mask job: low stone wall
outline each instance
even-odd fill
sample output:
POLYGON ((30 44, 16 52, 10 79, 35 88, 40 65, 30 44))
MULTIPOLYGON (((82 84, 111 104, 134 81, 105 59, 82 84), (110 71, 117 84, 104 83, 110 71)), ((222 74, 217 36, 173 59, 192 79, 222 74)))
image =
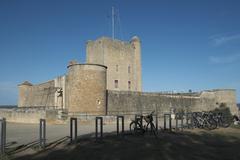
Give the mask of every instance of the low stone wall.
POLYGON ((26 123, 39 123, 39 119, 44 118, 42 119, 46 119, 49 122, 56 123, 58 120, 58 115, 57 117, 58 111, 54 109, 49 109, 38 107, 40 108, 32 107, 23 107, 25 108, 20 107, 22 108, 8 109, 0 109, 0 117, 4 117, 6 118, 8 122, 26 123))

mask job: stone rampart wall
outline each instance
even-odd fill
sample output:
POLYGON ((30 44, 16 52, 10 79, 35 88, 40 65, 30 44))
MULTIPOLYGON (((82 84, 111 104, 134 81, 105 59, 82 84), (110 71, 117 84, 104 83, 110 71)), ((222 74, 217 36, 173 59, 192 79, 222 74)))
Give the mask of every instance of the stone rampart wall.
MULTIPOLYGON (((229 107, 232 114, 235 114, 236 104, 234 97, 234 90, 230 91, 228 89, 225 93, 228 100, 219 97, 217 92, 213 91, 204 91, 204 94, 213 94, 213 96, 202 96, 203 92, 198 93, 184 94, 170 94, 156 93, 140 92, 114 91, 108 90, 107 98, 108 100, 107 107, 107 111, 108 115, 125 114, 132 114, 146 112, 150 112, 154 110, 160 113, 164 113, 169 112, 172 108, 178 111, 208 111, 213 110, 218 107, 219 107, 221 103, 225 103, 227 107, 229 107), (218 100, 218 103, 215 102, 218 100)), ((221 94, 223 96, 224 89, 221 94)))
POLYGON ((55 99, 56 87, 54 87, 54 80, 52 80, 41 84, 29 86, 24 85, 20 85, 19 88, 19 102, 18 106, 21 107, 47 106, 54 106, 55 104, 55 99))
POLYGON ((39 123, 39 121, 41 118, 45 119, 49 122, 53 122, 53 123, 57 121, 57 113, 58 111, 52 108, 53 109, 49 109, 38 107, 39 108, 33 107, 21 107, 23 108, 11 109, 0 109, 0 117, 2 117, 6 118, 8 122, 25 123, 39 123))

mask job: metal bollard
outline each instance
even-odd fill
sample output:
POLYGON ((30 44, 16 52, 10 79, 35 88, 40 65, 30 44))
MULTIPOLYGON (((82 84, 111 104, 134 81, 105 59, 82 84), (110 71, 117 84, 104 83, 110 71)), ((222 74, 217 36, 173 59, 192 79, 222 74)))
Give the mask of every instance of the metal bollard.
POLYGON ((187 127, 193 129, 193 117, 191 112, 188 112, 186 115, 186 119, 187 127), (189 123, 189 119, 191 122, 192 123, 189 123))
POLYGON ((1 128, 0 129, 1 129, 0 136, 0 148, 1 152, 0 153, 3 154, 5 153, 6 139, 6 120, 7 119, 4 118, 0 119, 0 121, 1 128))
POLYGON ((183 130, 183 117, 180 118, 182 119, 179 119, 177 118, 181 116, 177 116, 180 114, 178 113, 176 113, 176 120, 175 118, 176 122, 176 131, 177 131, 179 127, 178 126, 178 121, 181 120, 181 128, 180 126, 182 132, 183 130))
POLYGON ((158 114, 156 112, 156 117, 155 121, 157 121, 155 123, 156 131, 158 131, 158 114))
POLYGON ((77 139, 77 118, 70 118, 70 142, 76 141, 77 139))
POLYGON ((46 142, 46 120, 44 119, 40 119, 40 135, 39 133, 40 137, 40 146, 41 148, 45 148, 46 142))
POLYGON ((169 130, 171 131, 172 130, 171 121, 171 114, 164 114, 164 130, 167 130, 166 125, 166 117, 169 117, 169 130))
POLYGON ((121 119, 122 123, 121 122, 122 126, 122 128, 121 126, 122 130, 121 133, 123 137, 124 135, 124 116, 117 116, 117 135, 119 135, 119 119, 121 119))
MULTIPOLYGON (((175 117, 176 123, 176 132, 178 129, 178 118, 175 117)), ((177 117, 177 114, 176 115, 177 117)))
POLYGON ((181 131, 183 131, 183 116, 181 119, 181 131))
POLYGON ((101 117, 96 117, 96 123, 95 125, 96 129, 95 134, 96 142, 98 140, 102 140, 103 136, 103 118, 101 117), (99 137, 98 128, 98 121, 100 121, 100 135, 99 137))

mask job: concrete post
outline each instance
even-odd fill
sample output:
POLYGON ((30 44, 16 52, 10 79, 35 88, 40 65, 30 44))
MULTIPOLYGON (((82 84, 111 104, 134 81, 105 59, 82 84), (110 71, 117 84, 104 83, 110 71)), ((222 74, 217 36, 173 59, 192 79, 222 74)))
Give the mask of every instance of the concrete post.
POLYGON ((77 118, 70 118, 70 142, 76 141, 77 139, 77 118))
POLYGON ((40 133, 39 136, 40 136, 39 140, 40 138, 40 147, 44 149, 46 144, 46 120, 44 119, 40 119, 40 131, 39 129, 40 133))
POLYGON ((3 118, 1 119, 0 120, 0 126, 1 124, 0 130, 1 128, 0 135, 0 153, 3 154, 5 153, 6 139, 6 120, 7 119, 3 118))
POLYGON ((95 134, 96 142, 98 140, 102 140, 103 136, 103 118, 101 117, 96 117, 96 121, 94 122, 96 122, 95 127, 96 131, 95 129, 95 134), (98 131, 98 125, 99 127, 98 123, 99 125, 98 121, 100 121, 100 137, 98 131))

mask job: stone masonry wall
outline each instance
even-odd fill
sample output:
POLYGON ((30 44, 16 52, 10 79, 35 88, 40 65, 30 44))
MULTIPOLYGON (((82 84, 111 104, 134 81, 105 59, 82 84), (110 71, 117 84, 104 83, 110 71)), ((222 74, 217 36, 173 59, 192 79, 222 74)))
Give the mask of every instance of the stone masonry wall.
POLYGON ((236 90, 232 89, 214 89, 216 90, 204 91, 202 92, 201 97, 202 98, 213 99, 214 101, 212 105, 216 107, 218 107, 222 104, 224 104, 228 107, 230 108, 231 113, 236 114, 237 114, 238 110, 236 102, 237 102, 236 97, 236 90))
POLYGON ((56 89, 54 86, 54 80, 52 80, 41 84, 35 85, 19 85, 19 100, 18 107, 27 107, 50 106, 54 106, 55 104, 55 95, 56 89))
MULTIPOLYGON (((176 108, 177 110, 182 108, 190 110, 190 107, 191 106, 195 106, 195 105, 199 99, 198 97, 192 96, 187 96, 185 97, 177 95, 164 95, 160 93, 135 92, 118 91, 114 91, 108 90, 108 98, 107 111, 109 115, 114 114, 112 115, 119 114, 132 114, 146 112, 157 111, 162 113, 166 113, 170 112, 170 108, 176 108)), ((191 108, 193 111, 194 109, 195 108, 191 108)))
MULTIPOLYGON (((145 112, 150 112, 154 110, 160 113, 170 112, 170 108, 174 108, 178 111, 182 110, 189 111, 208 111, 213 110, 220 105, 216 105, 216 101, 217 97, 215 96, 219 93, 212 91, 202 92, 198 93, 186 94, 168 94, 158 93, 138 92, 114 91, 108 90, 107 98, 108 100, 107 107, 107 111, 108 115, 125 114, 133 114, 145 112), (214 94, 214 96, 207 97, 202 95, 207 93, 208 94, 214 94)), ((218 97, 219 103, 225 102, 227 107, 229 107, 232 113, 235 114, 236 101, 231 97, 234 95, 234 91, 232 92, 226 91, 225 94, 229 96, 227 101, 218 97), (235 102, 235 106, 233 105, 235 102)))
POLYGON ((0 117, 5 117, 8 122, 26 123, 39 123, 39 120, 42 118, 47 120, 47 122, 57 122, 57 118, 58 111, 54 109, 49 109, 38 107, 20 107, 22 108, 10 109, 0 109, 0 117))
POLYGON ((94 41, 87 41, 86 52, 87 63, 91 63, 100 64, 104 65, 108 67, 107 72, 107 89, 114 90, 122 90, 141 91, 141 53, 141 49, 140 40, 136 39, 132 42, 126 42, 118 40, 112 39, 106 37, 102 37, 94 41), (115 86, 116 79, 118 82, 118 87, 115 86))
POLYGON ((90 64, 73 64, 75 65, 70 65, 68 68, 68 73, 66 79, 66 107, 70 113, 79 113, 100 114, 102 115, 106 113, 106 107, 105 109, 106 103, 106 70, 107 70, 106 66, 90 64))

